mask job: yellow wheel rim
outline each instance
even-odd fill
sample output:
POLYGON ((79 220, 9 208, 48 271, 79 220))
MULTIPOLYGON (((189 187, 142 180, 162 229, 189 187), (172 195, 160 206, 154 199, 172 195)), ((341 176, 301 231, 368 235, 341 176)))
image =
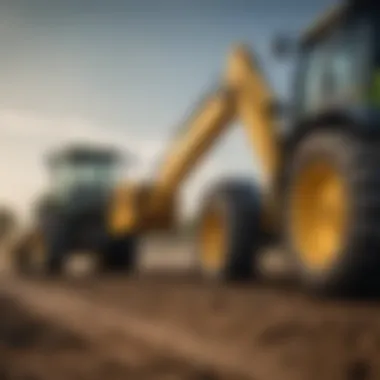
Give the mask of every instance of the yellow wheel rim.
POLYGON ((220 269, 223 264, 224 259, 225 245, 225 231, 226 233, 225 222, 221 210, 214 207, 207 211, 202 222, 201 229, 201 263, 204 269, 212 271, 216 271, 220 269))
POLYGON ((290 220, 292 240, 301 259, 308 267, 314 270, 320 270, 329 266, 337 257, 342 246, 347 225, 348 214, 348 195, 346 189, 346 183, 337 169, 327 162, 316 161, 304 166, 294 184, 291 199, 291 216, 290 220))

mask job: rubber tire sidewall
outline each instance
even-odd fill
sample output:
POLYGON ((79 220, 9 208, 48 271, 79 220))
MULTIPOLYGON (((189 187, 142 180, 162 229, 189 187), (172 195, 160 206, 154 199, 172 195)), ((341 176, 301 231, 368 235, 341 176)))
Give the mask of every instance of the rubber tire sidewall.
POLYGON ((205 198, 198 223, 198 229, 196 249, 197 265, 198 271, 203 278, 219 283, 233 281, 231 282, 251 280, 257 277, 257 267, 256 262, 258 249, 261 245, 261 239, 262 235, 260 223, 261 210, 260 197, 257 187, 249 181, 235 180, 228 180, 213 187, 209 192, 205 198), (216 204, 221 207, 228 225, 228 235, 226 239, 226 246, 224 263, 219 270, 211 271, 205 270, 200 256, 201 248, 199 243, 200 229, 202 225, 202 221, 209 208, 216 204))
POLYGON ((357 160, 357 146, 359 142, 359 138, 340 130, 317 130, 304 137, 296 147, 291 164, 288 168, 287 179, 285 184, 284 199, 284 212, 283 219, 284 241, 288 252, 298 268, 298 278, 307 290, 318 295, 342 295, 353 291, 352 287, 361 279, 360 272, 366 268, 365 261, 361 262, 357 258, 355 224, 357 215, 355 172, 357 160), (289 207, 289 200, 292 184, 305 167, 316 158, 328 159, 331 163, 342 175, 346 184, 349 206, 349 225, 344 238, 345 242, 330 267, 325 270, 317 272, 311 270, 302 262, 300 253, 296 251, 290 239, 289 207))

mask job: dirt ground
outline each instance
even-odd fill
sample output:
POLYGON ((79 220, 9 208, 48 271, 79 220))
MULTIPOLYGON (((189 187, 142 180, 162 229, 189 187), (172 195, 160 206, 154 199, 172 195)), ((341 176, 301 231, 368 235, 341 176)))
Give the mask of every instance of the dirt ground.
MULTIPOLYGON (((203 282, 189 271, 178 258, 176 270, 169 273, 153 271, 128 278, 120 276, 99 277, 92 275, 53 280, 43 279, 21 279, 4 274, 0 281, 0 348, 0 379, 101 379, 188 379, 319 380, 371 380, 380 378, 380 300, 354 301, 318 300, 302 294, 290 283, 259 284, 218 286, 203 282)), ((170 255, 175 254, 173 249, 166 258, 170 261, 170 255)))
POLYGON ((2 311, 0 315, 0 379, 14 380, 92 379, 90 380, 103 379, 119 380, 130 379, 174 379, 195 380, 238 379, 243 377, 219 374, 206 368, 198 367, 191 363, 170 357, 161 352, 155 351, 138 341, 131 339, 122 348, 127 351, 127 359, 123 363, 110 357, 107 353, 107 345, 102 350, 92 344, 81 336, 52 322, 37 317, 23 308, 12 299, 5 296, 0 296, 0 307, 2 311))

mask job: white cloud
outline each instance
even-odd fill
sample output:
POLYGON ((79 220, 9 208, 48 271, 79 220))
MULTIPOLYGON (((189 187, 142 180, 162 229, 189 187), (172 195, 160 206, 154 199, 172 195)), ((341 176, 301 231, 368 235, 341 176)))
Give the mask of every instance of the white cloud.
MULTIPOLYGON (((146 178, 152 175, 156 169, 158 160, 164 152, 167 142, 163 140, 141 138, 122 131, 122 129, 101 127, 82 119, 57 119, 45 118, 39 115, 29 114, 7 109, 0 109, 0 179, 1 183, 0 194, 0 202, 7 203, 22 215, 28 215, 28 208, 30 204, 46 185, 45 171, 42 160, 43 154, 61 145, 76 141, 84 141, 99 144, 109 144, 119 149, 132 153, 137 159, 132 167, 128 169, 128 178, 146 178)), ((192 212, 204 183, 219 173, 209 159, 205 164, 199 168, 184 189, 184 210, 186 214, 192 212)))

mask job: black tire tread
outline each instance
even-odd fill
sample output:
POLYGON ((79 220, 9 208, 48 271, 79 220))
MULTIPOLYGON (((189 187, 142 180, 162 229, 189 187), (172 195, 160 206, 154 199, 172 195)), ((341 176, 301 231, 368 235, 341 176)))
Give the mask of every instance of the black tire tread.
MULTIPOLYGON (((343 172, 349 186, 352 209, 351 220, 351 226, 345 247, 335 267, 315 278, 309 274, 302 273, 304 268, 300 269, 304 285, 314 293, 326 295, 354 295, 369 291, 372 283, 380 272, 380 218, 380 141, 370 141, 342 130, 326 130, 314 131, 308 136, 296 147, 292 164, 293 168, 289 172, 290 177, 302 164, 301 160, 313 151, 330 152, 340 160, 345 162, 343 172)), ((296 256, 293 247, 288 243, 288 249, 296 256)), ((290 188, 289 183, 285 191, 285 198, 290 188)))
MULTIPOLYGON (((220 281, 244 281, 256 277, 256 267, 255 262, 257 249, 261 245, 260 212, 260 202, 258 193, 256 187, 246 180, 230 180, 220 183, 211 190, 205 200, 203 212, 207 212, 207 209, 215 199, 220 198, 227 206, 229 212, 228 229, 227 233, 229 242, 226 253, 226 259, 220 271, 211 275, 211 277, 220 281)), ((204 275, 210 277, 210 274, 204 273, 203 269, 201 269, 204 275)))

